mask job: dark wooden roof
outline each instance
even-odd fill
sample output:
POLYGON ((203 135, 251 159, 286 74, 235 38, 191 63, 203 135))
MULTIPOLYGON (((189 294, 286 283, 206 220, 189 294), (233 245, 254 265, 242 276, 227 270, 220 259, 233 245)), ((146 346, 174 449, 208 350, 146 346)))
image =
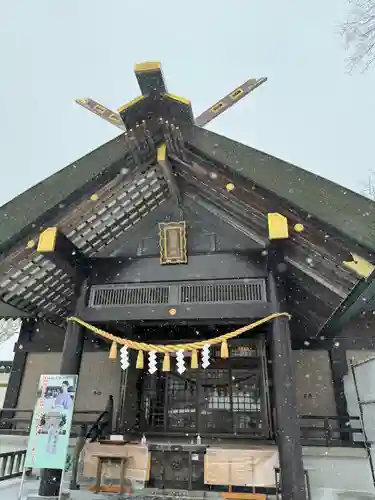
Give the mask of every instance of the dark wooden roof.
POLYGON ((121 135, 93 151, 32 187, 4 205, 0 209, 0 251, 2 251, 30 232, 34 225, 43 224, 43 219, 54 210, 61 210, 61 204, 72 202, 83 192, 88 192, 92 184, 107 170, 115 168, 121 162, 126 164, 126 150, 122 134, 121 135))
MULTIPOLYGON (((347 237, 371 250, 375 250, 375 203, 367 198, 317 175, 265 153, 199 127, 192 127, 186 130, 186 139, 189 145, 198 151, 208 159, 219 162, 252 182, 327 224, 347 237)), ((43 217, 55 210, 61 210, 61 204, 73 202, 84 192, 95 189, 95 185, 104 175, 109 177, 120 167, 133 166, 133 161, 127 150, 122 134, 114 139, 42 181, 18 196, 0 208, 0 252, 21 237, 36 224, 42 221, 43 217)))
MULTIPOLYGON (((321 294, 328 307, 320 321, 324 321, 357 281, 359 277, 341 265, 349 253, 355 251, 369 259, 375 247, 375 204, 365 198, 324 179, 269 155, 194 126, 183 130, 184 155, 170 154, 170 161, 174 167, 181 190, 194 200, 206 202, 230 219, 243 225, 260 244, 267 241, 267 212, 282 211, 292 222, 303 222, 306 231, 291 236, 287 257, 294 271, 294 279, 298 288, 303 287, 303 276, 307 289, 298 291, 295 300, 308 300, 312 303, 321 294), (224 188, 229 181, 236 185, 232 195, 224 188)), ((38 238, 41 228, 56 224, 86 257, 113 255, 126 239, 129 229, 170 198, 168 183, 157 163, 155 148, 150 143, 140 144, 136 155, 128 149, 128 142, 123 134, 43 181, 0 208, 0 300, 32 315, 62 317, 70 307, 74 292, 72 278, 35 251, 35 247, 26 243, 38 238)), ((160 143, 160 138, 155 137, 155 143, 160 143)))
POLYGON ((278 197, 320 220, 349 238, 370 249, 375 251, 375 203, 371 200, 337 184, 310 172, 265 153, 199 127, 194 127, 189 130, 188 142, 208 158, 217 161, 250 180, 255 184, 273 193, 278 197))

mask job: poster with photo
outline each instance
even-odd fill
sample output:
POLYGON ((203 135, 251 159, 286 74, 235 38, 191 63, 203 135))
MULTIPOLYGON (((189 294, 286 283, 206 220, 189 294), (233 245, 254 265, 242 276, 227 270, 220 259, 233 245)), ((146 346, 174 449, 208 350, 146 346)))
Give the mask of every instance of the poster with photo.
POLYGON ((47 468, 64 469, 66 462, 66 458, 68 447, 74 407, 74 403, 78 379, 78 375, 41 375, 37 392, 37 401, 35 407, 29 436, 27 452, 25 462, 25 467, 30 468, 47 468))

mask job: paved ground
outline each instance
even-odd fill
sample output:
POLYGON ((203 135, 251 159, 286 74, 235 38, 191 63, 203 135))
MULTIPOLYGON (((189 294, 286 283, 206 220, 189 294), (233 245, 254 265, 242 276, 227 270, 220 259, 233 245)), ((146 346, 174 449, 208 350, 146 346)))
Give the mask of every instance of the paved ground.
MULTIPOLYGON (((78 491, 70 491, 70 500, 115 500, 121 498, 125 498, 128 500, 154 500, 159 497, 153 494, 151 488, 141 491, 133 495, 125 495, 121 496, 117 494, 95 494, 86 490, 78 491)), ((0 500, 18 500, 20 491, 21 480, 18 479, 4 481, 0 483, 0 500)), ((200 492, 168 492, 164 490, 163 496, 158 499, 167 500, 201 500, 200 492)), ((21 499, 23 500, 32 499, 36 497, 39 485, 39 480, 31 479, 24 482, 21 499)), ((218 500, 220 495, 216 493, 205 493, 206 500, 218 500)), ((65 481, 63 492, 69 492, 68 487, 69 483, 65 481)))
MULTIPOLYGON (((0 496, 1 500, 18 500, 20 491, 21 479, 14 479, 12 480, 7 480, 0 483, 0 496)), ((114 500, 120 496, 118 495, 94 494, 87 491, 78 491, 76 492, 70 492, 72 500, 106 500, 110 499, 114 500)), ((26 500, 30 496, 34 497, 37 493, 39 485, 39 480, 29 480, 24 482, 24 485, 21 498, 22 500, 26 500)), ((68 483, 65 483, 64 491, 68 492, 68 483)))

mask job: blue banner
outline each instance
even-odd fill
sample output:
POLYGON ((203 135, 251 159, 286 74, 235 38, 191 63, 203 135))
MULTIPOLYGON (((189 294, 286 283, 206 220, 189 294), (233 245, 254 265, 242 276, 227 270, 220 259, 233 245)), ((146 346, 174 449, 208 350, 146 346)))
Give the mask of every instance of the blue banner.
POLYGON ((78 379, 78 375, 41 375, 37 395, 37 401, 34 412, 29 436, 28 447, 25 462, 25 468, 40 468, 65 469, 74 407, 74 402, 78 379))

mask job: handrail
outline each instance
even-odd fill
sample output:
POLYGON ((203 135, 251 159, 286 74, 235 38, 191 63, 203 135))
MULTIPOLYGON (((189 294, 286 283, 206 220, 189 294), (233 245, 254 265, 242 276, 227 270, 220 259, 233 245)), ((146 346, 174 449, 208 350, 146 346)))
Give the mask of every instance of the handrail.
MULTIPOLYGON (((358 417, 326 416, 305 415, 300 417, 300 421, 301 441, 303 445, 324 446, 328 447, 333 446, 363 447, 362 439, 355 439, 356 435, 362 436, 363 432, 358 417), (358 426, 353 426, 354 422, 358 422, 358 426)), ((238 428, 235 427, 236 420, 232 417, 225 421, 225 430, 223 424, 221 430, 217 427, 206 428, 201 421, 196 421, 194 427, 189 427, 189 434, 195 434, 199 433, 200 437, 214 435, 223 439, 237 437, 235 438, 270 440, 272 437, 268 434, 269 430, 256 427, 238 428)), ((152 413, 152 420, 146 424, 142 422, 137 427, 132 429, 133 433, 149 435, 165 435, 174 436, 187 434, 185 427, 175 428, 164 411, 152 413)), ((260 418, 252 416, 252 422, 259 422, 260 418)), ((213 415, 210 420, 215 421, 213 415)))
MULTIPOLYGON (((32 420, 33 410, 28 409, 8 408, 0 408, 0 436, 5 434, 8 435, 28 435, 32 420), (10 410, 13 414, 6 415, 10 410)), ((73 413, 73 418, 71 434, 72 437, 77 437, 79 434, 79 429, 82 424, 90 424, 94 421, 95 422, 98 416, 103 411, 95 410, 90 411, 86 410, 81 411, 77 411, 73 413)))
MULTIPOLYGON (((328 416, 300 415, 301 440, 302 444, 320 446, 363 446, 363 431, 360 424, 360 416, 328 416), (355 439, 356 435, 361 438, 355 439)), ((80 426, 84 424, 93 425, 87 438, 93 437, 94 432, 98 433, 93 439, 98 439, 103 431, 107 434, 111 433, 108 426, 113 419, 107 415, 108 407, 104 411, 94 410, 81 410, 74 412, 71 436, 75 437, 79 436, 80 426)), ((0 408, 0 434, 19 435, 27 435, 31 424, 32 410, 19 408, 0 408), (3 414, 11 410, 15 415, 11 418, 3 414)), ((262 432, 249 429, 237 429, 237 434, 247 438, 253 438, 271 439, 262 432)), ((179 431, 172 428, 161 429, 151 426, 146 428, 141 427, 132 430, 141 433, 153 433, 157 430, 163 434, 175 433, 179 431)), ((230 436, 233 432, 230 425, 227 431, 220 433, 221 437, 230 436)), ((217 433, 213 428, 212 431, 201 429, 199 435, 217 433)), ((180 434, 185 434, 187 430, 181 429, 180 434)), ((160 417, 165 418, 164 412, 160 412, 160 417)), ((109 408, 109 412, 113 415, 113 409, 109 408)), ((189 430, 193 433, 194 429, 189 430)))
POLYGON ((26 449, 22 450, 0 453, 0 481, 2 481, 22 476, 23 472, 25 459, 26 455, 26 449))
POLYGON ((359 417, 343 416, 327 416, 323 417, 313 415, 309 416, 305 415, 300 417, 301 439, 302 443, 305 441, 313 445, 322 445, 328 447, 337 445, 342 446, 348 446, 352 447, 356 445, 362 446, 362 441, 354 440, 354 436, 355 434, 363 436, 363 430, 361 426, 359 417), (348 422, 355 421, 359 423, 358 427, 352 427, 348 422), (306 421, 310 421, 312 423, 307 423, 306 421))

